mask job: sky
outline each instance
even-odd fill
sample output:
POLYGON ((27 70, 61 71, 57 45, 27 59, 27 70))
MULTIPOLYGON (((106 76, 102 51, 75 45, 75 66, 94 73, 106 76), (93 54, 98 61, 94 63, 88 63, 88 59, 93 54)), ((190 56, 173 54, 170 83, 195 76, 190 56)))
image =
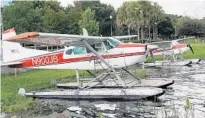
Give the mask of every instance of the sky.
MULTIPOLYGON (((162 7, 162 9, 166 12, 164 13, 173 14, 187 16, 194 18, 201 19, 204 17, 205 17, 205 0, 150 0, 156 2, 162 7)), ((116 10, 122 5, 125 0, 99 0, 103 3, 107 4, 111 4, 115 9, 116 10)), ((61 2, 61 5, 66 7, 68 4, 72 4, 73 6, 73 1, 75 0, 57 0, 61 2)), ((9 4, 7 3, 12 1, 13 0, 1 0, 1 4, 4 5, 9 4)))

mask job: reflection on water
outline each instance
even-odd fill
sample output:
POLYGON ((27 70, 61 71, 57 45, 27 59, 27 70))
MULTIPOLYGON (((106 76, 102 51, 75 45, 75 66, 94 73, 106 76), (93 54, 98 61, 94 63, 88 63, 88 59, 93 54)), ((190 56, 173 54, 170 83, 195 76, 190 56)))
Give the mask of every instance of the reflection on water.
MULTIPOLYGON (((78 111, 78 113, 82 114, 87 117, 93 117, 100 113, 105 117, 112 118, 137 118, 135 117, 142 118, 166 118, 166 116, 172 116, 173 118, 177 117, 182 118, 205 118, 205 61, 203 61, 198 65, 192 65, 192 67, 178 67, 172 68, 170 67, 153 69, 147 69, 150 73, 152 78, 166 77, 175 81, 175 83, 169 87, 166 91, 165 95, 159 97, 159 99, 157 102, 149 101, 136 101, 122 102, 114 101, 116 102, 99 101, 95 102, 91 101, 85 101, 71 102, 64 100, 55 100, 57 104, 65 105, 70 108, 70 111, 78 111), (185 110, 186 99, 189 98, 191 105, 189 110, 185 110), (79 107, 74 109, 72 106, 79 107)), ((53 102, 54 100, 48 100, 53 102)))

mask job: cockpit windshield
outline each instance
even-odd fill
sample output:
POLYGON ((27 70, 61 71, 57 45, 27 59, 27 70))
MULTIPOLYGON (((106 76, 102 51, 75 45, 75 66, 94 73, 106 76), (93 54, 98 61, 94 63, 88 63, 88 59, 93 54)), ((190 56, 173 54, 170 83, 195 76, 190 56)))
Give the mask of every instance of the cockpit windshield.
POLYGON ((104 45, 105 45, 107 50, 111 49, 118 46, 121 42, 114 38, 108 38, 108 39, 104 41, 104 45))
POLYGON ((112 38, 108 38, 108 42, 113 46, 115 47, 119 45, 121 42, 120 41, 116 39, 111 37, 112 38))
MULTIPOLYGON (((91 45, 91 46, 95 51, 100 52, 104 52, 104 51, 112 49, 118 46, 121 42, 118 40, 114 38, 108 38, 108 39, 102 42, 96 43, 91 45)), ((82 54, 91 53, 91 51, 84 46, 80 46, 82 47, 71 47, 65 51, 65 54, 68 55, 78 55, 82 54)))

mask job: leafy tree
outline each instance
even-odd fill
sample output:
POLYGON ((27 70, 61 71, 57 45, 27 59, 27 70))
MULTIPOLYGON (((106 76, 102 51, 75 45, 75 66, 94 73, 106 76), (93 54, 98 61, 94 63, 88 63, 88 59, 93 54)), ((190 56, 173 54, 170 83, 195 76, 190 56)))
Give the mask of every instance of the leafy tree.
POLYGON ((79 21, 79 26, 82 31, 82 28, 86 28, 89 34, 92 35, 98 35, 99 30, 99 26, 94 17, 95 12, 93 11, 89 8, 85 10, 82 14, 82 20, 79 21))
POLYGON ((3 17, 3 28, 6 29, 13 27, 15 27, 16 28, 18 33, 22 32, 31 31, 42 31, 41 27, 42 27, 43 22, 41 16, 41 9, 37 8, 35 9, 30 9, 34 7, 34 3, 33 5, 32 2, 26 2, 28 1, 21 2, 17 1, 13 1, 11 4, 5 7, 4 8, 2 13, 3 17))
POLYGON ((116 17, 114 8, 113 6, 101 3, 99 2, 101 1, 91 1, 93 2, 87 1, 75 1, 74 3, 76 7, 79 7, 83 9, 83 10, 87 10, 85 9, 89 8, 95 11, 95 18, 99 25, 99 35, 108 36, 112 35, 110 33, 111 25, 113 26, 112 29, 113 32, 115 32, 116 23, 115 20, 116 17), (112 16, 112 19, 110 19, 110 16, 112 16))
POLYGON ((159 34, 164 38, 169 37, 167 38, 171 38, 171 35, 173 35, 175 30, 170 18, 168 17, 166 17, 163 21, 159 22, 157 26, 159 34))
POLYGON ((45 27, 49 27, 47 26, 45 26, 45 22, 43 16, 47 14, 48 13, 50 13, 50 15, 55 12, 60 12, 62 9, 59 2, 53 1, 45 1, 47 2, 41 1, 19 1, 12 1, 9 6, 4 7, 2 15, 3 15, 3 21, 4 29, 7 29, 11 27, 15 27, 17 32, 17 33, 31 31, 37 31, 41 32, 46 31, 51 31, 49 30, 45 30, 44 26, 45 27))
POLYGON ((158 35, 158 31, 157 27, 158 23, 162 21, 164 18, 165 20, 165 16, 164 11, 163 11, 161 6, 155 2, 154 1, 153 6, 150 12, 151 17, 150 24, 152 28, 153 35, 153 39, 157 39, 158 35))
POLYGON ((164 13, 163 12, 159 6, 155 3, 153 5, 152 2, 148 1, 130 1, 126 2, 118 9, 117 14, 117 25, 120 26, 125 25, 131 28, 138 27, 138 35, 140 35, 139 30, 141 30, 141 39, 144 39, 145 31, 146 28, 149 28, 149 38, 150 36, 151 26, 154 24, 157 19, 161 17, 160 15, 164 13), (158 14, 153 14, 156 13, 158 14))
POLYGON ((199 21, 200 20, 194 19, 190 19, 185 21, 182 23, 182 25, 179 30, 179 35, 186 36, 196 36, 200 37, 205 35, 204 29, 205 27, 204 23, 199 21))
POLYGON ((48 32, 58 33, 73 34, 79 34, 79 29, 78 22, 81 17, 82 10, 83 9, 70 6, 68 6, 64 9, 61 5, 60 7, 60 2, 54 1, 12 1, 10 5, 4 7, 2 15, 3 15, 3 23, 4 29, 7 29, 15 26, 17 33, 27 32, 27 31, 48 32))

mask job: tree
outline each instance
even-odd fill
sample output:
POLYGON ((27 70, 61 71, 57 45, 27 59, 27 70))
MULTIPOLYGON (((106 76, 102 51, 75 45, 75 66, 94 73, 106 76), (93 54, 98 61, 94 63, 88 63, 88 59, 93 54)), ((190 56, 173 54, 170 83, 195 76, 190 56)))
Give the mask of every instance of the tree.
POLYGON ((95 12, 93 11, 89 8, 85 10, 82 14, 82 18, 79 22, 79 26, 82 31, 82 28, 86 28, 89 34, 92 35, 98 35, 99 30, 99 26, 94 17, 95 12))
POLYGON ((175 30, 170 18, 168 17, 166 17, 163 21, 159 22, 157 26, 159 34, 164 38, 171 38, 171 35, 173 35, 175 30))
POLYGON ((64 9, 61 5, 60 7, 60 2, 54 1, 28 1, 30 2, 24 1, 12 1, 9 5, 4 7, 2 15, 3 15, 3 25, 4 29, 9 29, 7 28, 15 27, 16 30, 18 34, 19 33, 31 31, 44 32, 56 33, 71 34, 80 34, 79 29, 78 22, 81 17, 82 11, 82 9, 77 7, 68 6, 64 9))
POLYGON ((152 26, 153 38, 153 39, 157 39, 158 35, 158 31, 157 27, 158 23, 162 21, 165 17, 164 11, 163 11, 161 6, 160 6, 155 2, 154 1, 153 6, 150 13, 151 14, 151 18, 150 25, 152 26))
POLYGON ((151 26, 155 23, 156 19, 162 17, 159 15, 163 14, 163 12, 159 6, 156 3, 152 4, 152 2, 148 1, 128 1, 130 2, 126 2, 118 9, 117 14, 117 25, 120 26, 125 25, 129 27, 130 28, 138 27, 138 35, 140 35, 139 32, 140 29, 141 31, 141 39, 144 39, 145 31, 146 28, 149 28, 149 38, 150 36, 150 32, 151 26), (158 14, 153 15, 154 13, 152 12, 156 12, 158 14))
POLYGON ((114 8, 113 6, 101 3, 99 2, 101 1, 91 1, 93 2, 87 1, 75 1, 74 3, 75 7, 79 7, 83 9, 83 10, 87 10, 85 9, 89 8, 95 11, 95 18, 99 25, 99 35, 108 36, 112 35, 111 34, 110 30, 107 29, 111 29, 111 25, 113 26, 112 29, 113 32, 115 32, 116 23, 115 21, 116 17, 114 8), (110 14, 112 17, 112 19, 110 19, 110 14))
POLYGON ((43 21, 41 15, 41 9, 37 8, 35 9, 31 9, 35 7, 34 6, 33 2, 26 2, 28 1, 21 2, 17 1, 13 1, 11 4, 3 8, 2 14, 3 16, 3 28, 6 29, 13 27, 15 27, 17 29, 17 33, 29 31, 42 31, 42 27, 43 21))
POLYGON ((44 27, 49 27, 44 25, 46 25, 46 22, 43 16, 44 16, 48 13, 50 13, 49 15, 55 14, 57 12, 62 12, 63 8, 61 7, 59 2, 53 1, 45 1, 47 2, 41 1, 18 1, 12 1, 10 4, 10 5, 4 7, 2 15, 3 15, 3 23, 4 29, 7 29, 15 26, 17 33, 31 31, 36 31, 40 32, 49 31, 51 31, 47 29, 46 31, 44 27))
POLYGON ((191 19, 184 21, 182 24, 182 25, 179 30, 179 35, 186 36, 195 36, 200 37, 205 35, 204 29, 205 27, 204 23, 199 20, 195 19, 191 19))

